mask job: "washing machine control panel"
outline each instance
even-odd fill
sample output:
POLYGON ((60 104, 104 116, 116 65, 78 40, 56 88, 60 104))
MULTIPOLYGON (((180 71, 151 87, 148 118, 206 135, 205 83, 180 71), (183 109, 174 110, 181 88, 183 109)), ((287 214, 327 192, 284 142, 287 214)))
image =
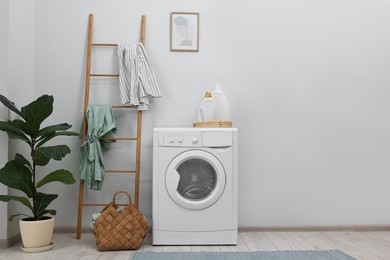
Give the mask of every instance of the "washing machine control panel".
POLYGON ((160 133, 159 144, 161 146, 165 146, 184 147, 198 147, 202 146, 201 137, 201 133, 199 132, 178 132, 170 131, 168 132, 162 132, 160 133))

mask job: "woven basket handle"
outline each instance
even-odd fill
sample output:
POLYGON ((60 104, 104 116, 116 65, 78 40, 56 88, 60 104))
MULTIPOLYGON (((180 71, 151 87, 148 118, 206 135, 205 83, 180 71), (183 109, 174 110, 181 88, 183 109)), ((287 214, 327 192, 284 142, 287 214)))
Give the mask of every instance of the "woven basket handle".
POLYGON ((122 194, 126 194, 128 198, 129 204, 132 204, 131 197, 129 193, 125 191, 118 191, 114 194, 113 199, 113 201, 112 199, 114 205, 116 205, 115 197, 119 194, 124 193, 122 194))

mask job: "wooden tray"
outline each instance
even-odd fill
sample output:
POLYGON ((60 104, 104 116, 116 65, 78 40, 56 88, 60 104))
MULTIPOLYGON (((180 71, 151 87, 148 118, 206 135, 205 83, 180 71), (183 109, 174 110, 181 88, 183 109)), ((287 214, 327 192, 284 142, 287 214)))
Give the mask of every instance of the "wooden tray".
POLYGON ((193 125, 194 127, 199 128, 231 128, 232 126, 232 122, 230 121, 202 121, 200 122, 194 122, 193 125))

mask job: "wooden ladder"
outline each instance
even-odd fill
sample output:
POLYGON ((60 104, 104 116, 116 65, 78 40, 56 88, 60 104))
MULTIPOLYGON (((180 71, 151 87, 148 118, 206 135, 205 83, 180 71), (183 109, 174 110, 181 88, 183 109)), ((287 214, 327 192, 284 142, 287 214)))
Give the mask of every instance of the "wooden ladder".
MULTIPOLYGON (((93 47, 117 47, 119 44, 106 44, 92 43, 93 21, 93 14, 89 14, 88 35, 88 44, 87 55, 86 74, 84 108, 82 135, 82 144, 86 138, 87 128, 86 112, 89 104, 89 99, 90 83, 91 77, 119 77, 119 74, 91 74, 91 67, 92 51, 93 47)), ((135 183, 134 204, 136 208, 138 208, 139 196, 140 165, 141 134, 142 122, 142 111, 138 111, 137 116, 137 133, 136 137, 101 138, 104 140, 130 140, 136 141, 136 161, 135 170, 106 170, 106 172, 133 173, 135 173, 135 183)), ((108 204, 102 203, 84 203, 84 182, 80 180, 79 190, 78 211, 76 238, 81 239, 82 211, 84 206, 105 206, 108 204)), ((141 29, 140 42, 145 46, 145 38, 146 16, 143 14, 141 22, 141 29)), ((116 109, 137 108, 134 106, 111 106, 116 109)))

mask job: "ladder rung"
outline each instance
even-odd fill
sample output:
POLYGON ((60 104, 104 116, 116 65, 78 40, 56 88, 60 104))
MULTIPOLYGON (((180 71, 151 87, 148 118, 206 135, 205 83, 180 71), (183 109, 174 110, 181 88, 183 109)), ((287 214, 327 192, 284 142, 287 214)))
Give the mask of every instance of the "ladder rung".
POLYGON ((97 47, 108 47, 113 46, 114 47, 119 45, 117 44, 101 44, 93 43, 92 46, 97 47))
MULTIPOLYGON (((82 204, 82 206, 106 206, 109 204, 97 203, 84 203, 86 204, 82 204)), ((125 206, 129 204, 127 204, 115 204, 119 206, 125 206)))
POLYGON ((91 77, 119 77, 119 74, 90 74, 91 77))
POLYGON ((117 137, 115 138, 99 138, 99 140, 137 140, 137 138, 127 138, 121 137, 117 137))
POLYGON ((105 172, 120 173, 127 173, 125 172, 130 173, 136 173, 136 171, 134 170, 105 170, 105 172))
POLYGON ((119 109, 126 108, 137 108, 137 106, 112 106, 112 108, 121 108, 119 109))

